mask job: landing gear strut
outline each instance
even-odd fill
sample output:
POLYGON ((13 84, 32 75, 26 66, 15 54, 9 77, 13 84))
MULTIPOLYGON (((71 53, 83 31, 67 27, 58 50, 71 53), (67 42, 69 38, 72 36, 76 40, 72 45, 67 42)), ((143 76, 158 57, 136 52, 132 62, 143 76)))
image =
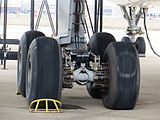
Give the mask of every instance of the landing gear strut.
POLYGON ((128 27, 126 33, 127 34, 129 38, 122 39, 124 43, 125 42, 127 41, 127 43, 130 39, 130 42, 137 44, 135 45, 137 49, 138 53, 144 56, 145 54, 146 49, 145 51, 145 47, 146 48, 145 42, 143 37, 138 37, 136 40, 136 36, 138 35, 142 35, 143 33, 141 27, 138 27, 138 23, 143 14, 143 8, 139 8, 139 10, 136 14, 137 8, 135 7, 131 7, 127 8, 130 10, 127 11, 127 9, 125 6, 121 6, 122 12, 123 10, 124 17, 128 22, 128 27))

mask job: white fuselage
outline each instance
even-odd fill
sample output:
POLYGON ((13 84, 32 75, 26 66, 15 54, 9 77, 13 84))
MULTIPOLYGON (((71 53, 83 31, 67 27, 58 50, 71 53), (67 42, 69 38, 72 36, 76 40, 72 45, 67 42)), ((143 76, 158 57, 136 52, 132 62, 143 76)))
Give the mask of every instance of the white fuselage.
POLYGON ((151 7, 156 7, 160 6, 160 0, 107 0, 109 1, 119 5, 125 6, 129 6, 133 7, 133 6, 137 7, 135 6, 140 7, 146 8, 151 7))

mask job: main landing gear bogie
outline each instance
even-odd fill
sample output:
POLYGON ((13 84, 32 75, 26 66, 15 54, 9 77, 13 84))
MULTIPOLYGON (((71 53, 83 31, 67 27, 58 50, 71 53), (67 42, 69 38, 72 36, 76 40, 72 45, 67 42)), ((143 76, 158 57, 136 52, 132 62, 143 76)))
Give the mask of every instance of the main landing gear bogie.
MULTIPOLYGON (((65 88, 64 84, 67 85, 72 84, 73 81, 82 85, 86 85, 89 95, 94 98, 102 99, 104 106, 111 109, 133 109, 136 103, 138 97, 140 82, 140 69, 138 52, 133 44, 129 42, 116 42, 115 38, 111 34, 102 32, 104 33, 97 33, 92 36, 89 42, 89 51, 83 52, 85 53, 79 52, 65 52, 65 50, 61 50, 59 43, 55 39, 46 37, 42 34, 39 35, 32 40, 29 47, 26 55, 25 78, 23 82, 23 88, 20 92, 25 91, 24 94, 29 104, 36 100, 43 99, 50 99, 61 100, 61 96, 62 88, 65 88), (74 60, 71 60, 73 56, 74 60)), ((21 61, 19 58, 19 62, 21 61)))

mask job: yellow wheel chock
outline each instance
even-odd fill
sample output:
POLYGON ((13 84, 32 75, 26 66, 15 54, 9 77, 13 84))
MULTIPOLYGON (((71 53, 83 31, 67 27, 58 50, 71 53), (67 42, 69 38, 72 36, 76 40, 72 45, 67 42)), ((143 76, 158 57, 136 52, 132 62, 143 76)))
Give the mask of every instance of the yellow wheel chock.
POLYGON ((60 101, 52 99, 40 99, 32 101, 29 107, 30 112, 40 113, 44 112, 45 113, 61 113, 62 112, 61 108, 62 104, 60 101))
POLYGON ((16 95, 21 95, 20 90, 18 88, 16 91, 16 95))

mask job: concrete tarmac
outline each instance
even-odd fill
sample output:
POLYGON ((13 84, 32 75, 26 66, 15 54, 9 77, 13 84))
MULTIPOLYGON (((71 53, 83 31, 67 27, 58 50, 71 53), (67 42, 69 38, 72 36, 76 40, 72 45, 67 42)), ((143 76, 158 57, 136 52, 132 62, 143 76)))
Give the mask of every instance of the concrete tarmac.
POLYGON ((101 100, 91 98, 88 94, 85 87, 79 86, 75 84, 73 89, 64 89, 62 97, 62 103, 65 104, 65 108, 63 109, 63 113, 33 113, 29 112, 27 103, 24 97, 16 95, 16 88, 17 90, 16 81, 16 61, 11 61, 7 62, 7 70, 0 70, 0 120, 160 120, 160 58, 151 55, 141 59, 141 84, 140 93, 137 104, 134 110, 112 110, 104 108, 101 100))

